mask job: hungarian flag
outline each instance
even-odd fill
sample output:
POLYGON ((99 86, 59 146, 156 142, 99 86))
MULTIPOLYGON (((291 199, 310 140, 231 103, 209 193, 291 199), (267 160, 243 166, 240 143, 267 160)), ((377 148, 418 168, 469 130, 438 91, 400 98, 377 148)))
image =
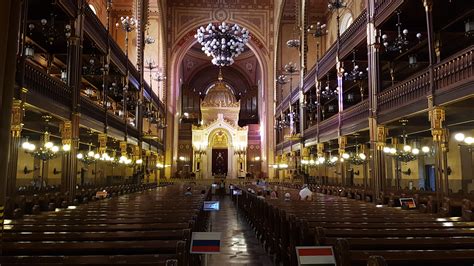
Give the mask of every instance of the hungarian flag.
POLYGON ((298 261, 299 265, 304 266, 336 266, 336 263, 333 250, 331 246, 315 246, 309 247, 296 247, 297 257, 298 255, 298 261))

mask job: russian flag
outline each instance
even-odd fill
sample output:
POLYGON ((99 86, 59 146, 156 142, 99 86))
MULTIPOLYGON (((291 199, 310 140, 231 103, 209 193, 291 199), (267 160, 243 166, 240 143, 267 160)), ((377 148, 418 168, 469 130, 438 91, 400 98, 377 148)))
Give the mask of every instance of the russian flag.
POLYGON ((314 246, 312 247, 296 247, 296 253, 297 251, 299 265, 304 266, 336 266, 336 262, 335 260, 333 251, 331 246, 314 246))
POLYGON ((196 254, 208 254, 219 253, 220 249, 221 233, 219 232, 193 232, 192 235, 191 248, 190 253, 196 254))

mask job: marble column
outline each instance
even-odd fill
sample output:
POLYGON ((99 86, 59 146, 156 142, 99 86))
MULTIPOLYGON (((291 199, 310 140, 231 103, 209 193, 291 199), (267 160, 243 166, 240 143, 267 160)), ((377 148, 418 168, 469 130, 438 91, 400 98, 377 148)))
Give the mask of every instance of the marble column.
POLYGON ((368 61, 368 94, 369 116, 370 155, 369 156, 370 178, 375 197, 374 201, 378 202, 380 194, 383 188, 383 179, 384 175, 383 164, 383 151, 378 140, 380 135, 386 129, 380 128, 377 119, 378 110, 377 95, 380 89, 379 54, 380 45, 378 33, 375 27, 375 0, 367 0, 367 39, 368 61))

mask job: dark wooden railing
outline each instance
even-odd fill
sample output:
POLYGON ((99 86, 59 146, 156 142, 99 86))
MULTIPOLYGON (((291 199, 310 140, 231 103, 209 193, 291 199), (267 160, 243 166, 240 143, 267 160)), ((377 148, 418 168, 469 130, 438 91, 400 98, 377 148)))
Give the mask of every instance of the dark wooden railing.
POLYGON ((430 83, 428 70, 424 70, 424 71, 417 73, 404 81, 401 82, 390 87, 384 91, 378 94, 378 109, 381 113, 389 111, 406 105, 412 102, 428 95, 429 91, 429 83, 430 83))
POLYGON ((361 120, 365 120, 367 119, 369 115, 369 111, 368 100, 366 99, 362 101, 355 105, 350 107, 343 111, 342 116, 342 124, 344 125, 351 124, 355 124, 361 121, 361 120))
POLYGON ((458 85, 457 82, 468 82, 473 80, 474 74, 474 47, 473 45, 445 59, 434 67, 435 85, 435 90, 445 90, 458 85))
POLYGON ((77 5, 76 7, 77 1, 69 0, 59 0, 58 3, 61 8, 72 18, 76 16, 77 10, 77 5))
POLYGON ((71 91, 69 87, 64 82, 59 79, 49 75, 41 67, 37 66, 32 63, 27 61, 25 65, 25 80, 26 86, 29 90, 37 92, 42 95, 46 96, 60 103, 67 103, 71 101, 71 91))

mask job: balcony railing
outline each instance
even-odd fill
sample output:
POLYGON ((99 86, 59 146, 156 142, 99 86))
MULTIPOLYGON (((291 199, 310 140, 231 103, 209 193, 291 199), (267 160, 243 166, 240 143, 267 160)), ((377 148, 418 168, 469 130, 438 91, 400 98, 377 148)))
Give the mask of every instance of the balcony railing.
POLYGON ((369 111, 368 100, 366 99, 357 104, 343 111, 342 116, 342 124, 344 125, 355 124, 361 121, 362 120, 367 119, 369 115, 369 111))
POLYGON ((35 65, 32 63, 27 61, 25 65, 25 80, 26 86, 29 90, 37 92, 37 93, 48 97, 58 102, 62 103, 71 101, 71 91, 69 87, 63 81, 48 74, 40 67, 35 65))
POLYGON ((430 83, 428 70, 424 70, 424 71, 417 73, 406 80, 399 83, 389 88, 382 92, 378 96, 378 109, 381 113, 389 111, 411 103, 414 101, 418 100, 422 97, 426 97, 429 92, 429 83, 430 83))
POLYGON ((459 82, 466 82, 473 81, 474 75, 474 45, 471 46, 447 58, 434 67, 435 87, 436 90, 445 90, 458 85, 459 82))

